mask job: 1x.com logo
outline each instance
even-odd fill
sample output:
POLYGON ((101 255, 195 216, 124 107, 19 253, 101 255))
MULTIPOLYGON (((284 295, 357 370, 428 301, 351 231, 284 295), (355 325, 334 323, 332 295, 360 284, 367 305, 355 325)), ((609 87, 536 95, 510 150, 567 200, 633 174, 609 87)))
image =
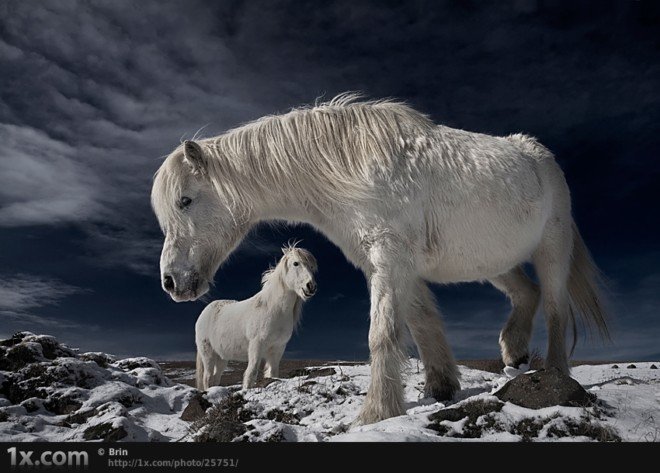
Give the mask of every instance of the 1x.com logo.
POLYGON ((28 451, 18 450, 14 446, 6 450, 10 455, 11 467, 51 466, 84 467, 88 467, 88 453, 85 451, 51 451, 49 450, 43 451, 37 459, 33 459, 34 451, 28 451))

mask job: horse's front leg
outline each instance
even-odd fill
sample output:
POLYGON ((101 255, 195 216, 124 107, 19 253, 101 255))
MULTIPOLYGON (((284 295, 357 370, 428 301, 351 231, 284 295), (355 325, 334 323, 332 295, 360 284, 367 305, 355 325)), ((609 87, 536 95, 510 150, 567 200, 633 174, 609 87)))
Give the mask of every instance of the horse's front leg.
POLYGON ((406 255, 402 256, 398 250, 403 246, 389 240, 384 242, 372 245, 369 254, 371 265, 369 280, 370 296, 371 300, 369 342, 371 361, 371 383, 357 423, 367 424, 403 414, 404 410, 403 388, 401 380, 401 367, 405 357, 402 340, 403 316, 404 307, 410 303, 410 269, 404 265, 412 260, 406 255))
POLYGON ((279 368, 280 362, 286 347, 286 345, 281 346, 277 346, 270 349, 266 355, 265 360, 265 369, 264 376, 270 378, 275 378, 279 377, 279 368))
POLYGON ((249 342, 248 353, 248 364, 244 374, 242 387, 244 389, 248 389, 252 387, 256 384, 259 366, 260 364, 263 352, 263 346, 261 341, 256 339, 249 342))

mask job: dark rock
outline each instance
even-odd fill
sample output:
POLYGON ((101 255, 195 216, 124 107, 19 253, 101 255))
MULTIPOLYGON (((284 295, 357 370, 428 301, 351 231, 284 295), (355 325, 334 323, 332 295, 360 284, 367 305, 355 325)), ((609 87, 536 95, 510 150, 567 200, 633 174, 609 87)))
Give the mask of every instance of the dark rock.
POLYGON ((83 436, 85 440, 100 440, 112 442, 117 441, 127 436, 126 430, 121 426, 117 427, 113 427, 111 423, 103 423, 89 427, 84 431, 83 436))
POLYGON ((427 427, 436 431, 439 435, 456 437, 461 438, 479 438, 483 435, 484 431, 492 430, 497 427, 497 422, 494 414, 502 410, 504 403, 493 400, 484 400, 479 399, 462 404, 458 407, 443 409, 432 414, 428 418, 433 422, 427 427), (462 427, 462 432, 456 432, 449 426, 441 423, 444 421, 455 422, 466 419, 462 427))
POLYGON ((98 412, 97 408, 93 408, 84 411, 80 411, 70 414, 64 421, 70 424, 82 424, 86 422, 91 417, 95 416, 98 412))
POLYGON ((223 420, 218 420, 209 424, 201 433, 195 437, 195 442, 232 442, 235 438, 245 434, 248 430, 245 425, 235 422, 223 420))
POLYGON ((429 419, 434 421, 441 422, 443 421, 456 422, 468 416, 467 414, 459 409, 453 408, 451 409, 443 409, 437 412, 430 415, 429 419))
POLYGON ((43 356, 47 359, 51 360, 60 357, 76 357, 76 352, 66 346, 59 343, 54 337, 46 335, 35 335, 33 336, 27 337, 28 340, 33 341, 41 345, 43 356))
POLYGON ((61 396, 59 397, 51 397, 44 402, 44 407, 49 411, 57 415, 68 414, 72 413, 78 410, 82 406, 82 402, 76 399, 71 396, 61 396))
POLYGON ((260 388, 264 388, 273 383, 280 382, 280 380, 273 378, 265 378, 258 380, 255 385, 255 387, 260 388))
POLYGON ((0 370, 12 371, 16 371, 32 363, 44 361, 44 358, 40 344, 34 343, 24 343, 22 342, 4 350, 0 357, 0 370))
POLYGON ((619 366, 615 364, 610 368, 615 369, 619 369, 619 366))
POLYGON ((180 418, 185 421, 189 422, 194 421, 203 417, 207 409, 211 407, 211 403, 207 399, 203 397, 201 393, 196 393, 190 400, 188 404, 181 414, 180 418))
POLYGON ((288 424, 298 424, 300 419, 294 414, 282 411, 281 409, 273 408, 265 414, 267 419, 288 424))
POLYGON ((114 363, 115 366, 125 371, 130 371, 137 368, 153 368, 161 371, 160 366, 154 360, 144 357, 138 357, 136 358, 132 358, 120 360, 114 363))
POLYGON ((8 413, 5 411, 4 410, 0 410, 0 422, 4 422, 8 421, 9 417, 8 413))
POLYGON ((547 433, 548 437, 566 438, 587 437, 600 442, 621 442, 622 440, 618 433, 610 426, 594 422, 588 418, 582 418, 578 420, 569 418, 565 418, 561 424, 552 425, 548 428, 547 433))
POLYGON ((142 395, 138 392, 128 392, 121 395, 114 399, 125 407, 129 408, 142 402, 142 395))
POLYGON ((28 413, 30 413, 38 411, 43 405, 43 401, 40 399, 34 398, 30 398, 20 403, 21 406, 25 408, 28 413))
POLYGON ((626 367, 629 369, 636 369, 636 365, 632 364, 631 364, 626 367))
POLYGON ((290 378, 302 376, 307 376, 308 379, 313 378, 326 376, 330 376, 336 374, 336 370, 330 366, 326 368, 304 368, 293 370, 289 373, 287 377, 290 378))
POLYGON ((87 361, 91 361, 95 362, 98 366, 105 369, 108 365, 114 361, 113 357, 103 353, 90 352, 88 353, 84 353, 79 356, 82 360, 87 361))
MULTIPOLYGON (((50 391, 51 380, 47 378, 43 378, 38 376, 25 379, 18 373, 11 373, 5 380, 0 391, 13 404, 18 404, 25 400, 32 398, 39 398, 43 399, 47 397, 50 391)), ((31 368, 42 365, 32 365, 31 368)), ((43 371, 45 374, 45 366, 43 371)))
POLYGON ((658 369, 658 367, 654 364, 653 363, 650 367, 650 369, 658 369))
POLYGON ((545 419, 524 418, 511 426, 510 433, 520 436, 523 442, 528 442, 537 437, 540 432, 549 420, 545 419))
POLYGON ((25 331, 23 332, 18 332, 13 335, 8 339, 0 341, 0 346, 5 347, 11 347, 16 345, 23 341, 26 337, 30 336, 34 336, 34 334, 30 332, 25 331))
POLYGON ((527 408, 538 409, 557 405, 568 406, 588 406, 594 402, 595 396, 587 392, 577 381, 562 373, 557 368, 542 370, 529 374, 521 375, 511 380, 493 395, 504 401, 513 403, 527 408))

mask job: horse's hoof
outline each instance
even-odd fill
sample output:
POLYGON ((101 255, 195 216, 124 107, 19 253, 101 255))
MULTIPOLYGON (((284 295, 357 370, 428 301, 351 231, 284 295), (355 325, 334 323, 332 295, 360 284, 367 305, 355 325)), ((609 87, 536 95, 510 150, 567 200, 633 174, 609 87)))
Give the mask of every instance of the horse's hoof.
POLYGON ((434 398, 437 402, 441 402, 448 401, 452 400, 457 389, 451 386, 445 386, 439 389, 435 388, 425 388, 424 392, 424 396, 428 398, 434 398))
POLYGON ((516 359, 513 363, 509 364, 506 365, 515 368, 520 369, 521 365, 523 365, 527 366, 527 371, 529 368, 529 356, 530 355, 526 354, 516 359))
POLYGON ((509 378, 514 378, 529 371, 529 365, 521 363, 517 367, 509 366, 505 366, 503 370, 505 375, 509 378))

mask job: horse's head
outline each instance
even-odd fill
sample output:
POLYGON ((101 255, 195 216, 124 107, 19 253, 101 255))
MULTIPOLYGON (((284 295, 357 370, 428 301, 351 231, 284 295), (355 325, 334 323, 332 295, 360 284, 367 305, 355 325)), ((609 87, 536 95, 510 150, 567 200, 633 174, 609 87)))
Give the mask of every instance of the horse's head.
POLYGON ((187 141, 167 157, 155 176, 151 196, 152 206, 165 236, 160 262, 162 288, 177 302, 195 300, 208 291, 209 285, 219 266, 239 243, 250 227, 244 214, 237 216, 236 208, 232 207, 218 187, 222 185, 215 177, 218 171, 213 169, 213 164, 200 145, 192 141, 187 141))
POLYGON ((317 287, 314 275, 317 269, 317 263, 315 258, 309 251, 293 246, 283 248, 284 255, 279 264, 284 265, 284 269, 282 278, 284 285, 297 294, 301 299, 306 300, 313 296, 316 293, 317 287))

